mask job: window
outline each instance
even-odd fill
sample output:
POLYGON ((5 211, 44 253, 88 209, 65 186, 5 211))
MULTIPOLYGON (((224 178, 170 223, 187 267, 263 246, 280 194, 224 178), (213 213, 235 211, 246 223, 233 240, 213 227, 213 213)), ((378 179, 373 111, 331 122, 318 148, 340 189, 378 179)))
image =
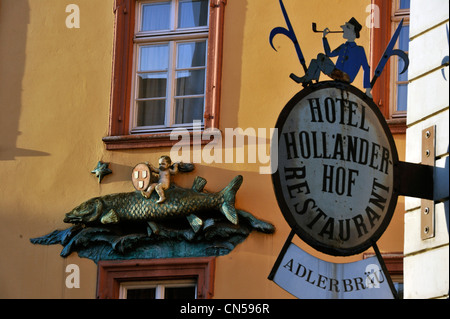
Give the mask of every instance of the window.
POLYGON ((196 299, 197 295, 196 288, 196 280, 193 279, 189 280, 173 280, 169 281, 139 282, 129 282, 121 283, 119 295, 119 299, 196 299))
MULTIPOLYGON (((391 76, 395 81, 391 81, 394 87, 390 90, 394 93, 391 96, 391 105, 390 113, 392 118, 406 117, 407 105, 408 79, 408 73, 407 69, 403 74, 400 74, 404 66, 404 61, 397 56, 395 56, 391 76)), ((410 0, 398 0, 394 2, 394 14, 391 20, 392 22, 392 34, 398 26, 401 20, 404 19, 404 23, 397 43, 397 48, 407 53, 409 50, 409 14, 410 0)))
POLYGON ((214 287, 215 257, 203 257, 199 258, 185 258, 163 259, 136 260, 116 261, 100 261, 98 264, 98 273, 97 298, 104 299, 207 299, 212 298, 214 287))
POLYGON ((172 145, 178 141, 170 141, 169 134, 175 128, 184 128, 192 131, 194 121, 201 124, 202 129, 218 127, 219 115, 222 38, 225 0, 116 0, 116 29, 109 134, 103 139, 108 149, 136 148, 172 145))
POLYGON ((208 26, 208 13, 209 5, 207 0, 177 0, 173 1, 162 1, 139 2, 137 30, 135 35, 136 51, 135 61, 134 98, 132 102, 132 127, 131 132, 148 132, 160 130, 165 131, 171 128, 186 125, 191 127, 194 120, 203 122, 205 97, 206 66, 208 26))
MULTIPOLYGON (((408 71, 401 73, 405 64, 401 58, 395 56, 390 58, 382 74, 375 85, 373 92, 373 96, 375 103, 379 106, 391 129, 392 133, 406 133, 406 127, 407 98, 408 86, 408 71)), ((396 48, 408 53, 409 47, 409 14, 410 0, 373 0, 373 3, 378 6, 380 14, 380 28, 374 28, 372 35, 372 69, 374 71, 392 36, 402 19, 404 19, 403 27, 396 45, 396 48)))

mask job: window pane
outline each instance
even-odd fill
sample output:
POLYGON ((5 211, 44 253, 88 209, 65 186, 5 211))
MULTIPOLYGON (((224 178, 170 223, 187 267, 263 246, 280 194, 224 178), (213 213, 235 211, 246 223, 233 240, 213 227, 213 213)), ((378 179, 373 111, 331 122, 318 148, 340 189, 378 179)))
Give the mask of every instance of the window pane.
POLYGON ((177 47, 178 56, 177 57, 177 69, 184 68, 197 67, 201 66, 205 66, 206 62, 206 41, 200 41, 202 42, 179 43, 177 47))
POLYGON ((137 126, 149 126, 164 125, 165 113, 165 100, 152 100, 148 101, 137 101, 137 126))
MULTIPOLYGON (((399 38, 399 49, 405 52, 409 52, 409 25, 407 25, 402 28, 399 38)), ((408 79, 408 72, 407 70, 402 74, 399 73, 403 71, 405 64, 402 58, 397 58, 398 64, 398 75, 397 80, 400 81, 407 81, 408 79)))
POLYGON ((167 287, 165 289, 165 299, 196 299, 195 292, 195 286, 191 286, 193 287, 171 287, 173 288, 167 287))
POLYGON ((185 99, 176 99, 175 120, 175 124, 191 123, 195 120, 199 120, 199 121, 203 122, 203 114, 204 98, 187 98, 185 99))
POLYGON ((144 46, 140 47, 140 62, 139 71, 154 71, 167 70, 169 62, 169 48, 168 44, 160 44, 154 45, 144 46))
POLYGON ((180 0, 179 7, 178 28, 189 28, 196 27, 207 26, 208 18, 209 0, 180 0))
POLYGON ((407 111, 407 102, 408 88, 407 84, 401 84, 397 86, 397 111, 407 111))
MULTIPOLYGON (((407 101, 408 83, 397 84, 397 111, 407 111, 407 101)), ((399 49, 408 53, 409 49, 409 25, 405 25, 402 29, 399 38, 399 49)), ((408 82, 408 73, 407 69, 403 74, 399 74, 404 70, 405 63, 402 58, 397 58, 397 81, 402 82, 408 82)))
POLYGON ((167 77, 167 73, 152 73, 148 74, 138 74, 138 98, 146 98, 165 97, 166 95, 167 77))
POLYGON ((400 0, 400 9, 409 9, 410 7, 410 0, 400 0))
POLYGON ((170 14, 171 10, 170 6, 170 2, 162 2, 158 3, 144 4, 142 7, 142 20, 141 31, 150 31, 165 30, 170 29, 170 14))
POLYGON ((409 49, 409 25, 404 25, 402 28, 402 29, 399 36, 399 49, 403 50, 404 51, 408 51, 409 49))
POLYGON ((184 71, 180 71, 176 72, 176 96, 195 95, 204 94, 205 80, 205 68, 200 70, 184 71))
POLYGON ((154 288, 147 288, 145 289, 127 289, 127 299, 155 299, 155 295, 156 289, 154 288))

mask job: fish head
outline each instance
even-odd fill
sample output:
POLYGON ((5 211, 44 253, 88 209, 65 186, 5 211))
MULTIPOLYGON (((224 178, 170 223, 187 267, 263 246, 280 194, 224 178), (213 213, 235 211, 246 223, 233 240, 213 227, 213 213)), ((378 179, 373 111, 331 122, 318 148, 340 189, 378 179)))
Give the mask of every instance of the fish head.
POLYGON ((98 220, 101 213, 102 209, 101 210, 102 205, 101 201, 97 198, 95 198, 84 202, 65 215, 64 222, 69 223, 90 223, 94 222, 98 220))

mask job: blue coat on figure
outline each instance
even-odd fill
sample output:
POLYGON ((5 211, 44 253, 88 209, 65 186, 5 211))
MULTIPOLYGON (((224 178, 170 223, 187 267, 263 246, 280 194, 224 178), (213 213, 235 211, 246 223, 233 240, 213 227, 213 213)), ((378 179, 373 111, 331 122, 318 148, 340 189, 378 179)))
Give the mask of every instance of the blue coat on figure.
POLYGON ((321 72, 336 80, 352 83, 361 68, 363 68, 364 74, 364 88, 366 88, 366 94, 371 97, 370 72, 370 67, 368 63, 364 48, 356 44, 354 40, 360 37, 360 32, 362 27, 354 17, 340 27, 343 29, 343 38, 348 41, 331 52, 328 41, 326 37, 330 31, 327 27, 323 32, 323 43, 325 54, 322 53, 318 54, 317 59, 312 60, 304 77, 298 77, 293 74, 289 76, 298 83, 307 83, 313 80, 318 81, 321 72), (336 64, 331 61, 330 57, 338 57, 336 64))

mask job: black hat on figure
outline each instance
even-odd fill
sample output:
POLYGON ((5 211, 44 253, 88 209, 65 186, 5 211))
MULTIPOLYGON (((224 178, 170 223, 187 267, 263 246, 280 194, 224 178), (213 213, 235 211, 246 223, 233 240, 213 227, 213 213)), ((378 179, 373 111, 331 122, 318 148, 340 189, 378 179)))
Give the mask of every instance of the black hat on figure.
POLYGON ((362 25, 353 17, 346 23, 348 23, 354 26, 355 34, 356 34, 356 38, 359 38, 360 36, 360 32, 362 28, 362 25))

